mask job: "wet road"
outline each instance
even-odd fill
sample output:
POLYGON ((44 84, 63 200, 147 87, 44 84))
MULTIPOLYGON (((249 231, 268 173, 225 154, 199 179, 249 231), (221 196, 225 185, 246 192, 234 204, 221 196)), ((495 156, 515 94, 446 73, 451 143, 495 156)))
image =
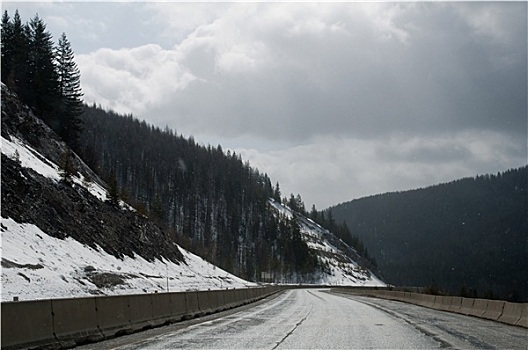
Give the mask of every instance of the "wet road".
POLYGON ((294 349, 432 349, 437 348, 486 349, 526 349, 528 330, 465 316, 446 313, 397 302, 330 293, 322 290, 288 290, 266 302, 239 311, 206 318, 201 322, 180 323, 91 345, 82 348, 145 349, 220 349, 294 349))

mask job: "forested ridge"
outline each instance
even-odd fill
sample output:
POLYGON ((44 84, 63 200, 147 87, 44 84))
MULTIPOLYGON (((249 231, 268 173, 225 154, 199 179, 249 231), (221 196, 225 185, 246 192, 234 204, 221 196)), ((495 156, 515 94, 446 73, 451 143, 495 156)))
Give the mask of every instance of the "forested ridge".
POLYGON ((528 300, 528 287, 527 166, 492 175, 483 175, 416 190, 372 196, 340 204, 329 209, 337 220, 344 220, 352 231, 360 237, 377 262, 380 271, 386 282, 400 286, 425 286, 439 292, 469 296, 496 297, 515 301, 528 300))
POLYGON ((221 267, 246 279, 258 280, 261 271, 273 271, 286 276, 294 275, 300 280, 310 279, 317 270, 317 258, 311 255, 305 242, 300 239, 299 228, 295 220, 277 217, 270 207, 269 200, 277 194, 278 188, 273 186, 268 176, 253 168, 236 153, 224 152, 221 146, 214 147, 197 144, 192 138, 187 139, 166 128, 165 130, 152 126, 131 116, 123 116, 90 105, 82 116, 85 127, 80 139, 85 161, 107 179, 107 183, 114 184, 116 194, 163 227, 180 244, 221 267))

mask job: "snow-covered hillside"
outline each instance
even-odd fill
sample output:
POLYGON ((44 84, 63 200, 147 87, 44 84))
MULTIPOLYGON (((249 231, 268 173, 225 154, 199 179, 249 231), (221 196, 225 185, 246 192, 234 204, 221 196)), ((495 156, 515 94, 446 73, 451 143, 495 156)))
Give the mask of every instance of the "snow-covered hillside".
MULTIPOLYGON (((156 259, 150 262, 138 256, 119 259, 99 248, 94 248, 84 245, 70 237, 61 239, 50 236, 34 225, 2 217, 0 229, 2 240, 1 252, 2 260, 2 301, 12 300, 15 296, 22 300, 73 297, 96 295, 108 295, 173 291, 198 290, 247 287, 256 285, 230 274, 179 247, 185 261, 177 263, 163 259, 156 259)), ((50 161, 22 140, 12 136, 10 141, 2 137, 1 151, 5 156, 18 162, 23 167, 32 169, 39 174, 56 182, 60 181, 59 169, 57 165, 50 161)), ((103 201, 107 198, 107 191, 98 183, 88 181, 78 173, 73 179, 74 185, 86 188, 90 194, 103 201)), ((121 201, 122 210, 134 210, 125 204, 121 201)))
MULTIPOLYGON (((370 271, 363 268, 344 251, 355 252, 355 250, 321 226, 310 219, 296 213, 295 217, 300 227, 302 238, 316 255, 324 270, 316 278, 313 284, 326 285, 372 286, 385 286, 385 284, 370 271)), ((286 217, 290 219, 294 217, 294 213, 286 206, 270 200, 271 205, 277 210, 278 214, 286 217)))
POLYGON ((71 238, 67 238, 63 240, 51 237, 34 225, 17 223, 11 219, 2 218, 0 229, 2 236, 2 301, 12 300, 16 295, 21 300, 45 299, 88 296, 93 295, 109 295, 147 293, 157 292, 235 288, 254 286, 255 284, 244 281, 228 273, 181 248, 186 262, 178 264, 165 260, 149 262, 140 257, 118 259, 102 250, 88 247, 71 238))

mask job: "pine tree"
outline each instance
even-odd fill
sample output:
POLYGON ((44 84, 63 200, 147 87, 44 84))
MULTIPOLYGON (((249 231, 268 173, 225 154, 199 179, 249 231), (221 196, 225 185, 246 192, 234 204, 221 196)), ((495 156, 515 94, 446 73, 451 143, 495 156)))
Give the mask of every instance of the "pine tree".
POLYGON ((119 191, 116 177, 115 172, 112 171, 108 179, 108 187, 109 185, 107 202, 108 202, 113 205, 118 205, 119 203, 119 191))
POLYGON ((80 117, 83 112, 83 106, 82 95, 80 84, 80 72, 74 60, 74 54, 70 43, 63 32, 58 42, 56 60, 58 80, 58 88, 60 97, 59 118, 59 127, 58 134, 72 147, 77 150, 79 136, 82 130, 82 121, 80 117))
POLYGON ((59 174, 63 182, 69 185, 73 184, 73 177, 77 171, 74 164, 73 160, 73 156, 71 150, 67 149, 62 155, 60 161, 60 165, 59 174))
POLYGON ((30 94, 29 81, 29 55, 30 51, 29 28, 27 25, 23 25, 18 10, 16 10, 12 21, 9 16, 6 10, 2 16, 1 51, 1 69, 2 81, 18 94, 24 102, 29 103, 28 99, 30 94))
POLYGON ((273 195, 274 200, 279 203, 281 203, 281 194, 279 182, 277 182, 276 185, 273 195))
POLYGON ((2 81, 6 82, 5 81, 10 72, 12 64, 12 53, 13 47, 12 43, 13 29, 13 25, 7 11, 4 11, 1 21, 1 61, 2 81))
POLYGON ((318 217, 318 212, 316 208, 315 204, 313 204, 311 210, 309 217, 316 222, 318 222, 319 218, 318 217))
POLYGON ((46 29, 45 23, 37 15, 29 22, 30 36, 29 75, 29 80, 30 92, 28 98, 29 105, 33 106, 40 115, 55 131, 59 130, 58 121, 55 116, 60 99, 57 74, 54 63, 54 46, 51 34, 46 29))

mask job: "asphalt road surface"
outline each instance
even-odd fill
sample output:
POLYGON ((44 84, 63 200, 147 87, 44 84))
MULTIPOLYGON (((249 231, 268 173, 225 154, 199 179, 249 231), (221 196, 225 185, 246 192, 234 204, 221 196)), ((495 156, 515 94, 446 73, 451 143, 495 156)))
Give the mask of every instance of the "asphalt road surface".
POLYGON ((528 330, 491 321, 429 309, 393 301, 331 293, 324 290, 288 290, 253 306, 183 322, 82 347, 81 349, 255 349, 439 349, 528 349, 528 330))

